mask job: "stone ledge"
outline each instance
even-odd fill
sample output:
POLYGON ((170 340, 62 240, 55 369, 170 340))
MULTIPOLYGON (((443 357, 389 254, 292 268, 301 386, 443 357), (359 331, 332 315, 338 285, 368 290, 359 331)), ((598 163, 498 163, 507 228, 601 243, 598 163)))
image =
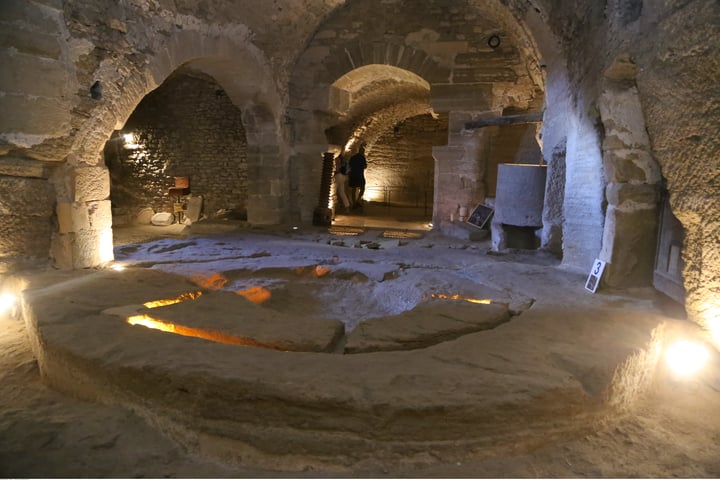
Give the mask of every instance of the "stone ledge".
MULTIPOLYGON (((348 355, 280 351, 216 343, 132 326, 102 312, 114 306, 140 304, 150 300, 175 296, 197 287, 183 278, 152 270, 134 269, 121 272, 74 273, 62 282, 24 291, 23 311, 43 379, 54 388, 90 400, 127 407, 139 413, 191 451, 244 464, 298 471, 321 467, 347 472, 368 461, 401 461, 406 467, 440 457, 453 462, 488 448, 538 445, 576 433, 578 426, 613 414, 610 394, 626 403, 634 397, 617 386, 616 372, 647 348, 658 319, 649 318, 647 312, 627 313, 604 311, 562 312, 533 310, 492 330, 471 334, 421 350, 348 355), (612 347, 597 352, 598 340, 612 347)), ((654 363, 647 361, 628 370, 642 373, 654 370, 654 363)), ((637 382, 623 378, 637 392, 637 382)))

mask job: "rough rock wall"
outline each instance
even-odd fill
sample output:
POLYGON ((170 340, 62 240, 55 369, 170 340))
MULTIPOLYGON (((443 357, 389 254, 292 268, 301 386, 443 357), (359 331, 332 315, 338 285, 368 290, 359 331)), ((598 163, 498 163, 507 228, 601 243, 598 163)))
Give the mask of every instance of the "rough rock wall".
POLYGON ((654 30, 652 48, 647 44, 634 55, 639 68, 637 82, 654 156, 659 163, 669 191, 672 210, 686 229, 686 240, 683 252, 685 287, 687 292, 686 309, 692 318, 714 329, 716 343, 720 345, 720 162, 720 137, 716 134, 720 129, 720 8, 719 2, 695 0, 683 2, 666 2, 646 6, 639 21, 641 30, 654 30))
POLYGON ((247 200, 247 144, 240 110, 233 105, 219 84, 207 77, 180 75, 170 78, 157 89, 144 98, 120 132, 134 135, 134 144, 127 145, 121 135, 107 143, 105 157, 111 178, 111 198, 114 208, 131 215, 142 207, 151 207, 156 211, 172 211, 167 189, 174 185, 174 177, 189 177, 192 193, 203 197, 205 214, 211 216, 221 209, 243 211, 247 200))
MULTIPOLYGON (((637 0, 610 0, 605 5, 593 2, 549 0, 541 4, 544 17, 566 53, 570 102, 583 129, 597 129, 597 138, 605 141, 607 132, 600 124, 599 102, 602 95, 608 92, 603 73, 619 58, 625 56, 637 67, 637 97, 647 131, 650 155, 657 164, 669 190, 671 207, 686 229, 686 240, 683 255, 685 262, 686 310, 691 318, 718 331, 717 320, 720 316, 720 191, 718 157, 720 138, 711 134, 720 128, 720 85, 717 81, 720 70, 720 3, 710 0, 644 2, 637 0)), ((576 175, 573 156, 578 153, 599 158, 614 149, 600 144, 578 152, 570 136, 567 150, 566 217, 573 212, 568 191, 581 184, 582 179, 576 175)), ((635 189, 632 200, 647 205, 648 196, 637 190, 644 185, 651 185, 654 179, 643 174, 643 178, 627 177, 628 189, 635 189)), ((626 166, 642 171, 643 157, 628 162, 624 156, 619 163, 593 167, 593 171, 626 166)), ((605 192, 593 203, 601 207, 608 201, 623 201, 615 189, 610 189, 608 198, 605 192)), ((620 244, 633 242, 621 233, 611 240, 620 244)), ((602 248, 615 249, 607 237, 602 248)), ((632 135, 640 138, 643 132, 633 131, 632 135)), ((563 236, 576 234, 566 228, 563 236)), ((644 225, 645 231, 653 229, 650 225, 644 225)), ((720 334, 715 340, 720 344, 720 334)))

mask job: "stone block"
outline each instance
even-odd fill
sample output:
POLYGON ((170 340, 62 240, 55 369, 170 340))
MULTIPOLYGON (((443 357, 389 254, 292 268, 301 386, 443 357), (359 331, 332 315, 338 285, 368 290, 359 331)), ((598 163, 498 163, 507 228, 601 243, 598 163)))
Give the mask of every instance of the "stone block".
POLYGON ((22 177, 47 178, 50 172, 45 163, 30 159, 11 157, 0 157, 0 175, 22 177))
POLYGON ((54 190, 48 181, 45 179, 14 177, 0 177, 0 215, 37 216, 48 218, 52 215, 55 198, 54 190))
POLYGON ((625 89, 609 89, 602 92, 598 106, 600 111, 606 137, 614 137, 621 148, 630 148, 649 149, 650 143, 646 128, 642 107, 637 89, 634 87, 625 89))
POLYGON ((447 112, 455 110, 460 111, 488 111, 492 109, 492 84, 480 85, 461 85, 431 84, 430 105, 435 112, 447 112))
POLYGON ((51 252, 50 252, 53 264, 58 269, 68 270, 73 268, 73 256, 72 251, 74 239, 74 233, 69 233, 67 234, 55 235, 52 241, 51 252))
POLYGON ((110 194, 110 182, 108 169, 104 167, 83 167, 74 169, 74 200, 77 202, 83 202, 103 200, 107 199, 110 194))
POLYGON ((604 72, 604 76, 610 80, 621 81, 626 81, 630 80, 634 81, 637 76, 637 67, 628 54, 624 53, 615 58, 613 62, 604 72))
POLYGON ((5 93, 31 95, 46 97, 55 97, 60 95, 63 89, 67 89, 67 86, 72 84, 67 71, 60 62, 53 61, 35 56, 17 54, 11 55, 6 51, 0 51, 0 63, 3 67, 0 71, 0 87, 5 93))
POLYGON ((562 263, 564 267, 575 269, 587 274, 595 258, 597 258, 602 245, 601 241, 603 233, 603 226, 580 221, 588 219, 580 218, 576 218, 564 223, 562 232, 563 238, 562 263))
POLYGON ((659 188, 657 185, 641 184, 616 183, 609 183, 606 188, 606 198, 609 204, 617 207, 621 207, 626 210, 632 208, 651 208, 657 206, 659 199, 659 188))
POLYGON ((70 130, 70 104, 58 99, 20 95, 2 95, 0 99, 0 109, 3 113, 0 117, 0 131, 8 133, 20 133, 28 135, 37 135, 51 137, 61 137, 68 134, 70 130))
POLYGON ((18 52, 30 55, 54 59, 59 59, 61 52, 60 46, 58 40, 59 36, 9 27, 9 29, 6 23, 0 31, 0 48, 15 48, 18 52))
POLYGON ((100 231, 110 229, 112 228, 112 213, 110 200, 104 200, 102 201, 90 202, 86 204, 86 209, 88 213, 89 227, 93 230, 100 231))
POLYGON ((628 182, 654 184, 659 183, 661 179, 661 175, 659 166, 648 151, 633 149, 604 149, 603 162, 606 179, 609 183, 623 183, 628 182))
POLYGON ((603 238, 603 243, 599 258, 607 263, 602 283, 612 288, 623 288, 647 286, 652 284, 657 236, 658 208, 637 209, 628 211, 609 206, 607 210, 603 238))
POLYGON ((4 257, 29 257, 41 259, 47 259, 49 252, 52 223, 49 217, 30 217, 12 214, 0 214, 0 254, 4 257))
POLYGON ((460 161, 464 157, 465 153, 465 146, 434 146, 432 149, 432 154, 436 161, 442 163, 453 161, 460 161))
POLYGON ((498 169, 496 207, 494 221, 507 225, 537 227, 542 226, 542 218, 547 170, 546 166, 533 165, 499 164, 498 169))
POLYGON ((282 223, 282 213, 280 209, 268 207, 261 202, 257 202, 248 200, 247 219, 248 223, 255 225, 277 225, 282 223))
POLYGON ((26 30, 34 30, 42 32, 50 32, 57 31, 58 27, 56 19, 47 14, 46 10, 37 4, 44 4, 58 10, 62 10, 62 0, 46 0, 30 2, 26 0, 4 0, 0 2, 0 17, 4 24, 2 30, 12 37, 15 30, 11 27, 19 25, 30 27, 26 30))
POLYGON ((57 220, 58 218, 59 232, 61 234, 65 234, 70 233, 75 231, 75 222, 73 217, 74 209, 74 203, 61 202, 57 204, 56 210, 57 220))
POLYGON ((429 301, 419 305, 413 309, 397 315, 369 320, 362 323, 348 336, 345 350, 347 354, 385 351, 408 350, 424 348, 474 332, 492 329, 509 320, 510 316, 506 305, 494 304, 478 304, 454 301, 429 301))
MULTIPOLYGON (((254 181, 250 182, 248 186, 248 195, 271 195, 271 184, 269 181, 263 180, 261 176, 250 176, 250 178, 254 178, 254 181)), ((261 171, 263 169, 257 169, 261 171)))
POLYGON ((489 70, 485 68, 454 68, 452 73, 453 81, 459 84, 468 83, 473 87, 477 87, 476 83, 508 82, 509 83, 516 82, 518 77, 514 70, 510 68, 502 68, 489 70))
POLYGON ((113 249, 112 230, 109 229, 100 231, 89 230, 72 234, 73 239, 72 244, 72 264, 75 269, 96 267, 105 264, 113 259, 113 249))

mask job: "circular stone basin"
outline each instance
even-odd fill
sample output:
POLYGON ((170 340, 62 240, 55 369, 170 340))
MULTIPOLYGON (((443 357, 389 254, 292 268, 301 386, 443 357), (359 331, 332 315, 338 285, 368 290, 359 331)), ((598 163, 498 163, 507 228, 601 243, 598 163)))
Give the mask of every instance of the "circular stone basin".
MULTIPOLYGON (((341 322, 272 312, 229 292, 204 292, 194 300, 150 309, 142 304, 159 299, 173 299, 198 290, 197 285, 181 277, 153 270, 131 269, 122 272, 100 271, 60 284, 24 292, 24 312, 44 380, 55 388, 87 399, 129 407, 193 452, 251 466, 289 470, 310 468, 351 469, 391 460, 398 466, 428 462, 434 459, 457 460, 489 448, 541 445, 578 427, 573 423, 606 411, 607 399, 594 393, 581 373, 583 367, 565 362, 562 354, 549 352, 546 344, 532 337, 532 310, 521 315, 525 322, 509 321, 506 306, 433 299, 395 317, 386 331, 371 322, 346 339, 341 322), (221 333, 229 338, 251 340, 223 342, 130 325, 125 319, 137 315, 157 316, 174 325, 221 333), (350 347, 344 355, 342 344, 350 347)), ((619 360, 603 365, 592 359, 593 378, 604 388, 611 384, 619 360)), ((566 322, 553 321, 547 329, 562 344, 566 322)), ((617 358, 624 360, 634 350, 629 349, 617 358)), ((618 329, 621 323, 608 322, 608 328, 618 329)))

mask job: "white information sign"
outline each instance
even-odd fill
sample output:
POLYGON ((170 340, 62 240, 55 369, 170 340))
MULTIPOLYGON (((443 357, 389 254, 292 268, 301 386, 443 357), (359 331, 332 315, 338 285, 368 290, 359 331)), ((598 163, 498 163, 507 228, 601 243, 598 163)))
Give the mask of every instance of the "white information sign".
POLYGON ((594 262, 587 280, 585 285, 585 289, 593 293, 597 291, 600 281, 602 275, 607 262, 597 259, 594 262))

